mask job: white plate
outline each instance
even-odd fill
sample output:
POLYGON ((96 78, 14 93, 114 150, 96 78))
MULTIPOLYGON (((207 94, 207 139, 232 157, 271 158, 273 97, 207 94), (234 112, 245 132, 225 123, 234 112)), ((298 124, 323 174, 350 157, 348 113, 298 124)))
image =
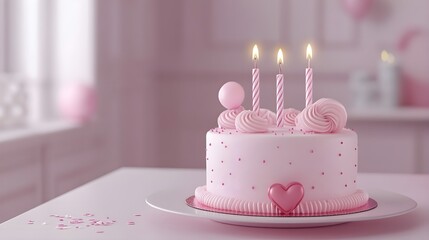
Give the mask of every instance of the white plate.
POLYGON ((334 225, 349 222, 372 220, 387 218, 402 215, 410 212, 417 207, 417 203, 412 199, 400 194, 379 190, 368 191, 371 198, 377 202, 378 206, 374 209, 368 211, 357 213, 343 215, 327 216, 305 217, 277 217, 255 216, 248 216, 228 214, 199 210, 188 206, 185 200, 192 195, 192 190, 186 189, 176 189, 174 190, 164 190, 153 194, 146 198, 146 203, 152 207, 164 211, 176 214, 210 219, 215 221, 229 224, 245 226, 262 227, 287 228, 318 227, 323 226, 334 225))

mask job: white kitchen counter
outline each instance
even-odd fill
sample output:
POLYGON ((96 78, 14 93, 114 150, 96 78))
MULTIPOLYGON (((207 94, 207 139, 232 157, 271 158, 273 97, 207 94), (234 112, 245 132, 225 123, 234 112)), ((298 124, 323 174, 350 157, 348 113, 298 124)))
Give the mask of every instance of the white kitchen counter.
POLYGON ((54 240, 65 239, 306 239, 313 238, 322 239, 345 238, 362 239, 425 239, 429 234, 429 193, 428 189, 429 175, 393 174, 359 174, 359 181, 361 188, 378 188, 403 194, 417 201, 419 207, 414 211, 405 215, 387 219, 350 223, 328 227, 304 229, 274 229, 242 227, 222 224, 206 219, 182 216, 163 212, 152 208, 145 203, 145 198, 152 193, 168 188, 183 188, 188 189, 191 196, 195 187, 205 183, 205 174, 203 170, 177 169, 122 168, 115 171, 37 207, 21 215, 0 224, 0 239, 35 239, 54 240))

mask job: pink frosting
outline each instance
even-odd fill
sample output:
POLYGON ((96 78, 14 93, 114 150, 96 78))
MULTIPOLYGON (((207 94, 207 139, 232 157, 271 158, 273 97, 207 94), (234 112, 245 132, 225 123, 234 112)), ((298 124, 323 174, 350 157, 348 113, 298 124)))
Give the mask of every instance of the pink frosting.
MULTIPOLYGON (((274 214, 280 214, 282 213, 278 207, 270 201, 268 202, 263 202, 247 201, 215 195, 207 191, 206 186, 196 187, 195 196, 198 201, 203 204, 217 209, 238 211, 242 212, 251 213, 274 214)), ((354 193, 347 196, 326 200, 303 201, 290 213, 295 214, 313 214, 334 212, 357 208, 364 205, 368 202, 369 197, 367 193, 361 190, 358 190, 354 193)))
POLYGON ((244 110, 245 109, 241 106, 235 109, 223 111, 219 116, 217 122, 218 120, 218 126, 222 128, 229 129, 235 129, 235 120, 238 114, 244 110))
POLYGON ((284 125, 289 126, 295 126, 295 121, 296 117, 300 112, 300 111, 293 108, 287 108, 289 109, 284 109, 283 113, 284 115, 284 125))
POLYGON ((262 109, 262 107, 259 111, 259 116, 267 120, 270 125, 275 126, 276 124, 276 114, 273 112, 267 109, 262 109))
POLYGON ((323 98, 308 106, 296 117, 295 121, 296 127, 301 129, 306 132, 329 133, 333 133, 337 132, 341 130, 345 127, 347 120, 347 113, 344 106, 336 100, 325 98, 323 98))
POLYGON ((246 110, 238 114, 235 120, 235 125, 237 130, 244 133, 260 133, 267 132, 270 125, 269 120, 260 116, 255 112, 246 110))

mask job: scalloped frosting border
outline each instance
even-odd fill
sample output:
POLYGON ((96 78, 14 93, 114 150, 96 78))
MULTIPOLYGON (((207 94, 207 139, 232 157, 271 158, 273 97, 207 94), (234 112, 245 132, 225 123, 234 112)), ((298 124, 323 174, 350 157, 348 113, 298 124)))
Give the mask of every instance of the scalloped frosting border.
MULTIPOLYGON (((195 193, 195 198, 201 203, 210 207, 225 210, 240 211, 240 212, 264 214, 282 214, 281 210, 273 203, 259 202, 240 200, 216 195, 207 191, 206 186, 201 186, 196 188, 195 193)), ((362 206, 368 202, 369 196, 367 193, 359 189, 354 193, 344 197, 326 200, 302 201, 294 210, 289 213, 293 214, 313 214, 335 212, 357 208, 362 206)))

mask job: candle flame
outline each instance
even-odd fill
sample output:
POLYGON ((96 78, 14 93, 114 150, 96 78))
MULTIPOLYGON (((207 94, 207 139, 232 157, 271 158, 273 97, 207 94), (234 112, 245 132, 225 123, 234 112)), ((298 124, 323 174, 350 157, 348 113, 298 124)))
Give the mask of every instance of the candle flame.
POLYGON ((252 56, 253 60, 258 60, 259 58, 259 53, 257 45, 255 44, 253 48, 252 56))
POLYGON ((312 48, 310 44, 308 44, 307 47, 306 53, 306 57, 307 59, 311 59, 312 57, 312 48))
POLYGON ((387 62, 389 58, 389 53, 385 50, 384 49, 381 53, 381 59, 383 62, 387 62))
POLYGON ((385 50, 384 49, 381 53, 381 60, 384 62, 390 63, 394 63, 395 62, 395 58, 394 55, 385 50))
POLYGON ((283 64, 284 60, 283 62, 283 53, 281 49, 279 49, 277 56, 277 63, 279 64, 283 64))

